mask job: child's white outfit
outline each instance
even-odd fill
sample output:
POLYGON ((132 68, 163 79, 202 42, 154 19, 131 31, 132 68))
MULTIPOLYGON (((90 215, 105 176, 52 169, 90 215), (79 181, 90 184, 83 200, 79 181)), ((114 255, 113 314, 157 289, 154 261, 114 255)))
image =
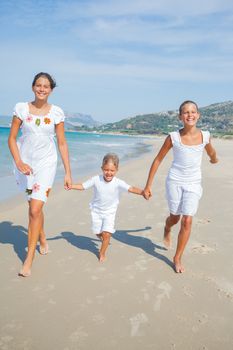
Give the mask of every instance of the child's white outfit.
POLYGON ((126 182, 115 177, 109 182, 105 181, 103 175, 97 175, 88 180, 82 184, 84 189, 94 187, 94 195, 92 200, 90 204, 92 219, 92 230, 94 234, 99 234, 103 232, 115 233, 114 225, 115 221, 115 217, 121 193, 127 192, 131 186, 126 183, 126 182))
POLYGON ((46 202, 48 195, 53 183, 56 171, 57 163, 57 152, 54 139, 55 133, 55 125, 64 122, 65 117, 62 109, 55 105, 51 105, 51 109, 47 115, 43 116, 34 115, 29 112, 29 103, 17 103, 14 109, 13 115, 20 119, 22 123, 21 127, 22 135, 17 142, 20 155, 23 162, 28 164, 32 168, 33 172, 31 175, 25 175, 18 170, 16 166, 14 168, 16 180, 21 190, 25 192, 28 196, 28 201, 32 198, 46 202))
POLYGON ((202 143, 198 145, 191 145, 191 146, 182 144, 180 133, 179 131, 169 133, 173 147, 173 161, 166 180, 166 192, 169 209, 171 214, 176 215, 187 215, 194 216, 198 208, 199 199, 202 197, 201 175, 201 168, 202 156, 205 146, 209 143, 210 135, 208 131, 201 131, 202 135, 202 143))

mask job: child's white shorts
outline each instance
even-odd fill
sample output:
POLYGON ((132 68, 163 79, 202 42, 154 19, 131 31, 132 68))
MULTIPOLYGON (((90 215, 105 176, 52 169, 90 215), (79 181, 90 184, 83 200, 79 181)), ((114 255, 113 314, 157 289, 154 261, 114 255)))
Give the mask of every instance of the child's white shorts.
POLYGON ((111 234, 115 232, 114 226, 115 224, 115 217, 116 213, 106 214, 102 214, 91 211, 92 221, 92 230, 93 234, 99 234, 103 232, 107 232, 111 233, 111 234))
POLYGON ((202 188, 201 184, 177 184, 176 182, 167 180, 166 183, 166 195, 170 212, 171 214, 176 215, 183 215, 194 216, 197 212, 199 201, 202 195, 202 188))

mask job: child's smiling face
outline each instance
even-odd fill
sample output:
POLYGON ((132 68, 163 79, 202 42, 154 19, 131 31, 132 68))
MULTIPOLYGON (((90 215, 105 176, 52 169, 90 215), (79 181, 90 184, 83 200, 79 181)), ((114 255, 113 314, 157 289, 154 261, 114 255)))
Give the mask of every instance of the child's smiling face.
POLYGON ((103 176, 105 181, 108 182, 112 181, 112 180, 116 174, 118 170, 118 168, 111 162, 110 162, 106 163, 106 164, 102 166, 103 176))
POLYGON ((200 115, 194 103, 186 103, 182 108, 182 109, 181 113, 179 117, 183 124, 188 126, 192 126, 196 125, 197 122, 200 116, 200 115))

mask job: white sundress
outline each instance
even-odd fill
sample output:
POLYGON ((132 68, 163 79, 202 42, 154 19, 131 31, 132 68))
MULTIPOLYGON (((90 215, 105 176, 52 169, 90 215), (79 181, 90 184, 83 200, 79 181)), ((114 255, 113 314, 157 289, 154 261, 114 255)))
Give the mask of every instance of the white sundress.
POLYGON ((28 200, 32 199, 37 199, 46 202, 48 195, 53 183, 56 171, 57 163, 57 152, 54 139, 55 133, 55 125, 64 122, 65 117, 62 109, 55 105, 51 105, 51 109, 47 115, 43 116, 34 115, 29 112, 29 103, 17 103, 14 109, 13 115, 20 119, 22 123, 21 127, 22 135, 18 140, 17 143, 21 159, 32 168, 33 173, 29 175, 25 175, 19 171, 15 165, 14 166, 16 181, 22 191, 28 196, 28 200))

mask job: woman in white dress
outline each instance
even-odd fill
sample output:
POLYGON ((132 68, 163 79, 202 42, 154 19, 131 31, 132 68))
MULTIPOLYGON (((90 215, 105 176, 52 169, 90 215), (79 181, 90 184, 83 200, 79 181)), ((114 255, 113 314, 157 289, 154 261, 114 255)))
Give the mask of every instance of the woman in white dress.
POLYGON ((31 276, 31 268, 38 240, 40 241, 40 246, 39 251, 43 255, 48 253, 48 246, 44 231, 44 222, 43 207, 53 183, 56 171, 57 161, 57 153, 54 139, 55 133, 57 138, 58 148, 60 152, 65 171, 64 187, 68 190, 71 186, 71 175, 68 151, 64 130, 64 113, 58 106, 48 104, 48 98, 56 85, 54 79, 47 73, 40 72, 36 75, 32 84, 32 91, 34 92, 35 98, 33 102, 25 103, 17 103, 14 110, 13 119, 8 144, 14 160, 16 181, 20 188, 27 196, 29 204, 28 246, 28 250, 27 255, 19 275, 25 277, 31 276), (17 136, 21 127, 22 134, 17 142, 17 136))

